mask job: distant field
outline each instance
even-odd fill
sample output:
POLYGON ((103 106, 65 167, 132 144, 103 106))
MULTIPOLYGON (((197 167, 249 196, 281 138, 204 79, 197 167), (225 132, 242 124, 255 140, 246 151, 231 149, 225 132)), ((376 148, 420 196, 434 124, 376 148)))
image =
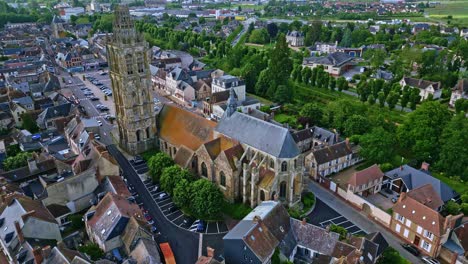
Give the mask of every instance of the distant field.
POLYGON ((464 26, 468 26, 468 0, 457 0, 453 1, 441 1, 441 4, 433 8, 429 8, 425 10, 429 15, 431 19, 441 20, 439 21, 447 22, 447 17, 452 16, 453 18, 451 22, 453 24, 458 24, 464 26))

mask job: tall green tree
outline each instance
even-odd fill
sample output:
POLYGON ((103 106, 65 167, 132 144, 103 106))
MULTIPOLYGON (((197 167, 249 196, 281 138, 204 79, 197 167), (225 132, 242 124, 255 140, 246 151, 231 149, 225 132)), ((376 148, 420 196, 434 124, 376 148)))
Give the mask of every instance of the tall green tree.
POLYGON ((320 107, 315 103, 306 103, 302 108, 299 113, 301 117, 307 118, 306 119, 310 126, 315 125, 320 125, 323 117, 323 111, 321 107, 320 107))
POLYGON ((174 189, 179 182, 184 179, 186 180, 190 180, 191 176, 190 172, 184 169, 181 169, 178 165, 174 165, 169 167, 168 167, 163 170, 160 180, 161 188, 171 195, 173 194, 174 189))
POLYGON ((202 219, 213 219, 220 216, 221 211, 224 200, 224 197, 220 190, 212 183, 204 179, 200 179, 192 183, 191 189, 196 190, 193 194, 192 200, 191 207, 195 215, 202 219))
POLYGON ((452 176, 459 176, 466 181, 468 178, 468 148, 466 145, 468 142, 468 120, 465 118, 464 111, 454 116, 446 125, 441 135, 440 140, 441 148, 440 153, 440 157, 436 165, 443 171, 452 176))
POLYGON ((396 146, 397 142, 394 134, 385 130, 381 127, 376 127, 369 133, 365 134, 359 138, 359 143, 361 147, 360 155, 367 160, 372 163, 382 164, 387 162, 391 162, 395 156, 396 150, 396 146))
POLYGON ((193 195, 191 187, 191 183, 186 179, 182 179, 178 182, 177 182, 175 187, 173 191, 173 200, 174 204, 180 208, 184 208, 190 207, 193 195))
POLYGON ((148 165, 149 173, 152 178, 153 182, 158 182, 164 169, 173 165, 174 163, 172 159, 167 154, 160 152, 158 153, 157 153, 148 160, 148 165))
POLYGON ((430 162, 436 160, 440 151, 440 140, 442 132, 449 120, 450 120, 451 114, 445 105, 443 105, 438 102, 429 101, 423 103, 419 108, 407 115, 405 120, 398 128, 397 133, 398 139, 402 147, 411 150, 412 154, 419 161, 426 161, 430 162))
POLYGON ((349 136, 356 135, 360 135, 364 134, 370 130, 372 126, 368 118, 364 117, 365 116, 358 115, 354 114, 356 115, 353 115, 344 122, 344 131, 345 135, 349 136))

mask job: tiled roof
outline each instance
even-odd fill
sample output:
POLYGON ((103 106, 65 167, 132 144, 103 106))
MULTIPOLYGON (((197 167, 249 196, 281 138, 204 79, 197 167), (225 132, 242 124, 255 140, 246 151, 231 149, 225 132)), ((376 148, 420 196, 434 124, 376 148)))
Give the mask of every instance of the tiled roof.
POLYGON ((119 195, 124 197, 128 197, 132 195, 131 194, 127 187, 127 186, 120 176, 108 176, 107 178, 110 184, 115 191, 115 193, 119 195))
POLYGON ((393 207, 393 212, 398 214, 410 220, 414 223, 429 231, 437 236, 441 236, 446 230, 443 230, 443 226, 445 219, 436 211, 425 205, 420 203, 416 200, 409 196, 402 193, 400 199, 393 207))
POLYGON ((53 223, 57 223, 54 217, 40 201, 36 200, 32 200, 31 198, 21 195, 14 195, 9 197, 8 196, 6 204, 11 204, 11 201, 14 199, 18 202, 27 213, 26 215, 22 216, 24 222, 29 217, 33 217, 45 221, 53 223))
POLYGON ((442 201, 446 202, 458 196, 456 192, 446 184, 442 182, 436 178, 432 176, 426 171, 418 170, 408 165, 404 165, 389 171, 385 172, 385 176, 394 179, 401 178, 409 190, 414 189, 426 184, 430 183, 434 189, 438 194, 442 201))
POLYGON ((177 146, 183 145, 195 152, 203 143, 213 139, 213 127, 217 124, 213 122, 195 114, 175 106, 165 104, 163 107, 158 116, 158 122, 159 134, 161 138, 170 143, 177 146))
POLYGON ((439 196, 432 186, 432 185, 428 183, 410 191, 406 195, 410 197, 432 209, 436 210, 443 205, 444 205, 444 203, 439 196))
POLYGON ((439 90, 441 87, 441 83, 439 82, 433 82, 421 79, 412 78, 408 77, 405 77, 403 78, 406 84, 412 87, 418 88, 421 89, 425 89, 429 86, 432 85, 434 89, 435 90, 439 90))
POLYGON ((51 204, 47 206, 48 211, 55 217, 60 217, 65 215, 71 212, 69 208, 63 205, 57 204, 51 204))
POLYGON ((468 94, 468 79, 462 79, 458 81, 456 85, 453 89, 453 91, 457 91, 461 93, 462 94, 468 94))
POLYGON ((383 178, 384 175, 377 164, 375 164, 363 170, 355 172, 350 178, 348 181, 348 185, 349 184, 356 187, 367 183, 372 182, 377 179, 383 178))
POLYGON ((314 157, 317 162, 317 164, 323 164, 330 161, 352 154, 352 150, 348 144, 349 143, 343 142, 342 142, 329 146, 313 151, 313 153, 314 157))
POLYGON ((339 240, 339 234, 332 232, 328 231, 324 229, 308 223, 304 223, 296 219, 291 218, 291 228, 294 233, 297 243, 297 244, 308 248, 318 252, 321 254, 330 255, 333 253, 336 245, 339 240))
POLYGON ((95 235, 100 237, 101 241, 106 241, 122 234, 131 216, 139 219, 143 219, 142 213, 138 205, 130 202, 124 197, 111 193, 107 193, 106 195, 95 208, 95 212, 91 219, 87 223, 90 227, 95 235))
POLYGON ((175 156, 174 158, 174 162, 183 168, 187 168, 189 165, 189 163, 194 153, 195 152, 191 150, 182 145, 177 151, 175 156))
POLYGON ((224 153, 226 156, 233 171, 237 169, 236 165, 236 161, 238 161, 242 156, 244 152, 244 150, 241 144, 238 144, 224 151, 224 153))
POLYGON ((220 133, 261 151, 265 152, 275 157, 282 158, 292 158, 298 156, 300 152, 293 138, 287 128, 282 127, 239 112, 234 112, 230 117, 226 116, 217 124, 216 131, 220 133))
POLYGON ((346 53, 340 52, 336 52, 332 53, 327 55, 328 56, 318 57, 313 57, 305 58, 303 62, 305 64, 309 64, 313 63, 323 65, 340 66, 347 62, 351 61, 354 58, 352 57, 346 53))
POLYGON ((229 149, 233 147, 237 142, 226 137, 221 135, 221 136, 215 139, 204 144, 204 145, 212 160, 216 159, 220 152, 229 149))

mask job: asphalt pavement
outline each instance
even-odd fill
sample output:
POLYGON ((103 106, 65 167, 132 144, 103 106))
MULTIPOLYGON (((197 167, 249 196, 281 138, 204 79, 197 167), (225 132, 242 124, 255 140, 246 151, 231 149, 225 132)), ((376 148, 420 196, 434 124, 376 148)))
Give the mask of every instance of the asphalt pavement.
POLYGON ((126 178, 128 183, 132 185, 142 199, 143 205, 149 212, 155 222, 157 228, 161 234, 155 238, 158 243, 169 242, 176 259, 176 263, 195 263, 198 258, 199 242, 200 235, 180 228, 167 221, 153 199, 150 192, 148 191, 138 175, 133 169, 130 163, 122 153, 118 149, 115 145, 109 145, 108 148, 109 152, 118 162, 125 178, 126 178))

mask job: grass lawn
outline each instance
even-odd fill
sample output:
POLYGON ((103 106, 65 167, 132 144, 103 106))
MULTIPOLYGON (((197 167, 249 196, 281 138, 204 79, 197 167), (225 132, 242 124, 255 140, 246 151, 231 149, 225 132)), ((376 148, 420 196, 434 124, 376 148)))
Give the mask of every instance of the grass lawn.
POLYGON ((295 116, 289 115, 282 113, 280 114, 275 114, 274 119, 276 121, 280 123, 286 123, 290 121, 288 120, 294 119, 295 121, 296 117, 295 116))
POLYGON ((431 171, 431 175, 445 183, 453 189, 460 194, 468 193, 468 184, 464 182, 460 182, 459 180, 447 177, 447 176, 440 173, 432 172, 431 171))
POLYGON ((234 219, 239 220, 243 219, 246 215, 252 211, 252 208, 242 203, 230 203, 226 202, 222 210, 223 213, 229 216, 234 219))
POLYGON ((273 102, 269 100, 259 96, 249 93, 247 93, 247 96, 254 98, 260 101, 261 104, 266 105, 272 105, 273 103, 273 102))
POLYGON ((447 16, 452 16, 451 24, 458 24, 464 26, 468 25, 468 0, 457 0, 455 1, 441 1, 441 4, 433 8, 428 8, 424 10, 429 13, 429 17, 432 19, 438 20, 443 22, 447 22, 447 16))

